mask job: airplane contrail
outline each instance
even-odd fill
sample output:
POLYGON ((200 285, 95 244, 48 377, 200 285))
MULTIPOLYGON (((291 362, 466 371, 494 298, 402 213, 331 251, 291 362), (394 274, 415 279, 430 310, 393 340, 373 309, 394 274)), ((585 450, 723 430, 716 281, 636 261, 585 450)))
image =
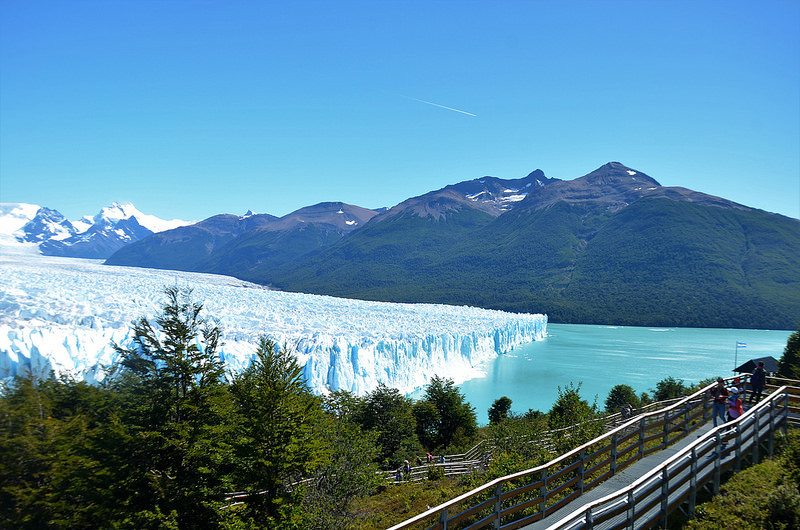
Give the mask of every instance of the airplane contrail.
POLYGON ((412 100, 427 104, 441 108, 457 112, 471 116, 477 117, 477 115, 461 110, 449 107, 435 103, 408 96, 401 96, 411 100, 412 100))

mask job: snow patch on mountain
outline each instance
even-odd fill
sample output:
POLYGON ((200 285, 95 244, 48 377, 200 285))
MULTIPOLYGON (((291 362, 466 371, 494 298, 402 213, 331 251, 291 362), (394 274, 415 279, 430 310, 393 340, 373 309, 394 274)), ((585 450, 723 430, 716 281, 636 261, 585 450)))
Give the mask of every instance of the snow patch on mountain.
POLYGON ((124 245, 155 233, 193 223, 176 219, 167 221, 141 212, 131 204, 116 203, 104 208, 94 217, 85 216, 78 221, 70 221, 56 210, 31 204, 0 203, 0 245, 4 250, 34 252, 49 255, 100 258, 108 257, 114 251, 124 245))
POLYGON ((34 243, 29 243, 18 239, 15 234, 21 231, 25 225, 33 219, 40 207, 37 205, 21 203, 0 203, 0 246, 4 248, 4 251, 19 250, 24 248, 29 251, 35 252, 38 246, 34 243))
POLYGON ((142 227, 146 228, 152 232, 156 233, 192 224, 193 223, 177 219, 169 220, 164 220, 152 215, 145 214, 138 210, 133 204, 127 203, 122 204, 113 202, 110 206, 103 208, 93 219, 95 225, 100 224, 116 225, 120 221, 131 218, 135 218, 142 227))
POLYGON ((126 347, 132 345, 131 322, 142 316, 152 319, 159 314, 164 301, 163 288, 174 285, 194 288, 194 299, 204 305, 204 315, 218 318, 224 330, 221 358, 234 374, 250 364, 259 337, 265 335, 292 348, 303 367, 306 381, 315 392, 343 389, 363 394, 375 388, 380 381, 407 394, 424 386, 436 374, 460 381, 482 375, 481 364, 526 342, 543 339, 548 317, 446 305, 381 303, 275 291, 226 276, 147 269, 105 266, 93 260, 2 254, 0 258, 0 378, 30 371, 42 376, 52 370, 59 374, 69 372, 90 382, 101 381, 118 356, 111 345, 113 341, 126 347))

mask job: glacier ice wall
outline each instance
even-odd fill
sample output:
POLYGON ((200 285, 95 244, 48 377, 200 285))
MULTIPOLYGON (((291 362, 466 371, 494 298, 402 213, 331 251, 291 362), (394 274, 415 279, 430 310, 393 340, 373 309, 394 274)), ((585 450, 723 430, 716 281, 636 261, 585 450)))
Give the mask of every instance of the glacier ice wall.
POLYGON ((523 343, 544 338, 548 317, 446 305, 381 303, 276 291, 226 276, 101 265, 100 261, 6 254, 0 256, 0 378, 5 378, 29 370, 38 375, 69 373, 91 382, 101 381, 117 356, 110 343, 129 346, 132 340, 131 323, 142 315, 151 319, 159 313, 164 300, 163 288, 173 285, 193 288, 195 300, 204 304, 204 316, 218 318, 224 330, 221 356, 230 371, 236 373, 250 364, 258 337, 265 335, 292 348, 304 369, 307 382, 315 392, 343 389, 362 394, 375 388, 380 381, 407 394, 425 385, 434 374, 460 381, 480 375, 480 364, 523 343))

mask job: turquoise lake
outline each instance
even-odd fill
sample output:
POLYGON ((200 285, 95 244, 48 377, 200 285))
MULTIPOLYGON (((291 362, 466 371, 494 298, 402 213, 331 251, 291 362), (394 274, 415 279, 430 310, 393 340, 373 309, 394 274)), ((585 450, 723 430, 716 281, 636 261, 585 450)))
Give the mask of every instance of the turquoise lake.
POLYGON ((530 409, 548 411, 557 397, 559 386, 581 383, 581 395, 591 403, 596 395, 599 408, 604 410, 604 401, 612 387, 618 384, 628 384, 639 394, 655 388, 657 382, 669 376, 693 384, 710 377, 733 375, 732 369, 752 358, 771 356, 780 359, 791 331, 682 328, 659 328, 558 324, 548 324, 545 340, 526 344, 483 365, 484 377, 468 380, 458 386, 475 409, 479 424, 488 424, 487 410, 498 397, 507 396, 512 400, 512 411, 522 413, 530 409), (737 342, 745 343, 746 347, 736 349, 737 342))

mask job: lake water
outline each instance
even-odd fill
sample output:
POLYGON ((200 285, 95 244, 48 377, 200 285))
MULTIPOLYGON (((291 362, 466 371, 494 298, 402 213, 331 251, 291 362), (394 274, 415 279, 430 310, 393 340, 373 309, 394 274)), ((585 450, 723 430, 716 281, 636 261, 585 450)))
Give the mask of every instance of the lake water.
POLYGON ((581 382, 581 395, 591 403, 595 395, 601 410, 611 388, 618 384, 628 384, 639 394, 653 390, 658 382, 670 375, 691 385, 709 377, 733 375, 732 369, 752 358, 768 356, 780 358, 791 331, 681 328, 656 328, 559 324, 547 324, 548 336, 542 341, 526 344, 483 365, 486 376, 470 380, 458 385, 475 409, 480 425, 488 423, 487 410, 498 397, 507 396, 512 400, 512 411, 522 413, 530 409, 548 412, 558 395, 558 387, 581 382), (746 347, 736 349, 737 342, 745 343, 746 347))

